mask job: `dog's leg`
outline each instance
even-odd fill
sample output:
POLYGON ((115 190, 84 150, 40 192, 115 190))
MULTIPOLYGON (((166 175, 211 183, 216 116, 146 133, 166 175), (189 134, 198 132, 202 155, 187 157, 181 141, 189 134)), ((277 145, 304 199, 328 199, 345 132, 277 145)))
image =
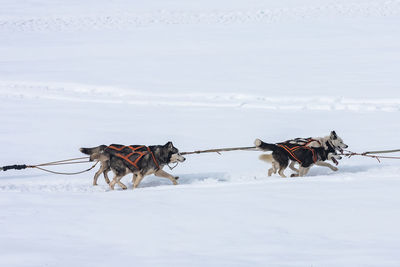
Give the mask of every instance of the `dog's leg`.
POLYGON ((137 188, 144 176, 140 173, 139 172, 136 176, 136 178, 134 182, 133 189, 136 188, 137 188))
POLYGON ((310 167, 304 167, 300 166, 299 170, 299 174, 298 176, 302 177, 306 175, 310 169, 310 167))
POLYGON ((268 171, 268 176, 271 176, 272 174, 277 172, 279 167, 279 165, 277 165, 275 161, 272 162, 272 166, 268 171))
POLYGON ((117 182, 120 187, 124 190, 128 189, 126 188, 128 187, 121 182, 120 181, 122 177, 122 175, 118 180, 117 182))
POLYGON ((122 175, 118 175, 116 173, 113 179, 110 183, 109 185, 111 190, 115 190, 114 189, 115 184, 119 181, 118 180, 122 178, 122 175))
POLYGON ((112 191, 113 189, 114 191, 114 187, 116 183, 124 190, 128 189, 127 188, 121 181, 120 183, 121 178, 125 175, 117 175, 117 173, 109 185, 112 191))
POLYGON ((287 177, 283 174, 285 173, 283 173, 286 168, 280 167, 279 172, 278 170, 278 174, 283 178, 285 178, 287 177))
POLYGON ((159 170, 155 172, 155 174, 156 176, 166 178, 172 181, 174 185, 177 185, 178 184, 176 180, 179 177, 175 177, 168 173, 162 170, 159 170))
POLYGON ((298 173, 299 171, 299 169, 295 168, 296 161, 291 161, 290 165, 289 166, 290 169, 298 173))
POLYGON ((268 171, 268 176, 271 176, 273 172, 275 174, 276 174, 279 168, 279 163, 273 160, 272 162, 272 166, 268 171))
POLYGON ((282 178, 286 178, 286 175, 282 172, 284 172, 287 166, 279 166, 279 170, 278 173, 282 178))
POLYGON ((105 164, 101 163, 101 165, 99 169, 95 174, 93 182, 93 186, 99 185, 97 183, 97 182, 99 175, 108 167, 105 164))
POLYGON ((109 169, 107 167, 103 172, 104 177, 107 184, 110 184, 110 180, 108 176, 109 169))
POLYGON ((307 169, 306 167, 303 173, 303 176, 307 175, 309 171, 311 168, 312 167, 308 167, 307 169))
POLYGON ((98 185, 97 182, 99 176, 103 171, 101 166, 100 169, 95 173, 93 181, 93 186, 97 186, 98 185))
POLYGON ((293 177, 301 177, 305 176, 308 172, 310 170, 311 166, 308 167, 304 167, 300 165, 298 171, 298 173, 294 173, 290 176, 293 177))
POLYGON ((133 173, 132 180, 132 184, 135 184, 135 182, 137 178, 137 174, 133 173))
POLYGON ((286 178, 286 176, 284 174, 284 170, 287 168, 289 161, 280 161, 282 162, 275 161, 275 168, 278 169, 278 173, 282 178, 286 178))
POLYGON ((338 168, 334 166, 329 163, 321 161, 318 161, 314 164, 320 166, 328 167, 333 171, 338 171, 338 168))
POLYGON ((299 167, 299 172, 298 173, 294 173, 290 176, 293 177, 301 177, 304 171, 304 167, 300 166, 299 167))

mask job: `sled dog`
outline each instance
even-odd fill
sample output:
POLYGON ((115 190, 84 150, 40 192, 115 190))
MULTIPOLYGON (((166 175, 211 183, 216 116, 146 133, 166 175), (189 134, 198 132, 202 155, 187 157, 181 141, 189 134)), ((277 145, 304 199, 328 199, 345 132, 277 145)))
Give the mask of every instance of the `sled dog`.
POLYGON ((296 172, 296 173, 291 176, 302 176, 306 175, 311 167, 315 164, 315 165, 328 167, 334 171, 339 170, 334 166, 324 161, 331 160, 337 165, 341 157, 336 151, 344 152, 342 150, 348 147, 336 133, 335 131, 332 131, 329 136, 324 137, 306 138, 298 138, 275 144, 266 143, 257 138, 255 141, 255 145, 260 149, 266 151, 272 151, 272 154, 265 154, 260 156, 260 159, 272 163, 272 168, 269 169, 268 174, 270 176, 274 173, 278 172, 281 177, 286 177, 283 173, 291 160, 290 168, 296 172), (297 163, 301 166, 297 169, 293 166, 297 163))
POLYGON ((162 170, 167 164, 185 161, 185 158, 180 154, 178 149, 173 146, 172 142, 168 142, 164 145, 147 146, 141 145, 133 145, 127 146, 116 144, 108 145, 110 146, 102 145, 91 148, 81 148, 80 151, 85 154, 90 155, 90 161, 99 161, 101 166, 94 176, 93 185, 97 185, 97 179, 102 172, 112 191, 117 183, 123 190, 128 188, 120 181, 122 177, 132 172, 133 176, 133 188, 137 188, 144 176, 153 174, 156 176, 166 178, 172 181, 176 186, 178 177, 175 177, 168 173, 162 170), (111 170, 115 175, 111 183, 107 174, 111 170))

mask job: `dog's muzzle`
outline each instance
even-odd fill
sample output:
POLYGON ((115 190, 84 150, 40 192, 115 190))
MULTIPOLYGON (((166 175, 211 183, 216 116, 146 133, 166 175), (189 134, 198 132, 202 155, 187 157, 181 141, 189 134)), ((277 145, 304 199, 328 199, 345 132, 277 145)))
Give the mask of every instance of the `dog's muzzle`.
POLYGON ((174 163, 175 162, 183 162, 187 159, 185 158, 181 155, 178 152, 177 154, 173 154, 171 157, 171 158, 170 162, 174 163))
POLYGON ((187 159, 186 158, 180 155, 178 156, 180 156, 178 160, 179 162, 183 162, 187 159))

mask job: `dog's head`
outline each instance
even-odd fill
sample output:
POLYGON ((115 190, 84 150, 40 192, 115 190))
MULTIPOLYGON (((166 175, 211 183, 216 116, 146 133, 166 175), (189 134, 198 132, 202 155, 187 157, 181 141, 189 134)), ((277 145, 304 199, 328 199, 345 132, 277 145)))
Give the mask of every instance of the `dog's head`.
POLYGON ((343 141, 342 138, 341 138, 337 135, 335 131, 333 131, 330 133, 329 140, 330 144, 332 145, 334 149, 340 151, 342 154, 344 149, 348 148, 348 144, 347 146, 343 141))
POLYGON ((173 142, 168 142, 163 146, 167 149, 168 155, 169 164, 170 163, 183 162, 186 160, 181 154, 180 156, 179 150, 171 143, 173 142))

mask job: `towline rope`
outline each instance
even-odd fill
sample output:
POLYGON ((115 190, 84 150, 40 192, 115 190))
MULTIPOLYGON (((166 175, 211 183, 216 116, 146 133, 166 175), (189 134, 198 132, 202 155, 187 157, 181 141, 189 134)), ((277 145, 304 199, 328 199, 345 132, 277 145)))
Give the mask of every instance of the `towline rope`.
MULTIPOLYGON (((66 172, 58 172, 50 170, 43 168, 45 166, 55 166, 60 165, 73 164, 88 163, 90 157, 80 157, 78 158, 74 158, 56 161, 50 162, 34 165, 27 165, 23 164, 19 165, 9 165, 0 167, 0 171, 5 171, 13 169, 18 170, 29 168, 37 168, 37 169, 55 174, 68 175, 73 175, 83 173, 89 171, 95 167, 98 162, 89 168, 81 171, 68 173, 66 172)), ((349 158, 355 156, 361 156, 375 158, 380 163, 382 158, 389 159, 400 159, 400 156, 380 156, 375 154, 378 154, 400 152, 400 149, 396 149, 392 150, 371 151, 360 153, 353 152, 348 150, 344 150, 341 155, 345 156, 349 158)), ((202 150, 198 150, 190 152, 181 152, 180 155, 186 155, 206 153, 214 153, 222 154, 219 152, 224 152, 241 150, 242 151, 260 151, 257 147, 254 146, 250 147, 241 147, 225 148, 202 150)), ((172 167, 168 165, 171 170, 176 167, 176 165, 172 167)))
POLYGON ((205 153, 210 153, 214 152, 220 154, 221 154, 220 152, 232 151, 241 150, 246 151, 244 150, 251 151, 260 151, 254 146, 250 147, 240 147, 228 148, 212 149, 204 150, 200 150, 189 152, 182 152, 179 154, 184 155, 196 154, 205 153))
POLYGON ((347 150, 345 150, 343 151, 347 153, 342 153, 342 155, 347 157, 349 158, 353 156, 362 156, 366 157, 375 158, 380 164, 381 160, 379 159, 383 158, 388 159, 400 159, 400 156, 383 156, 373 155, 375 154, 392 153, 396 152, 400 152, 400 149, 396 149, 394 150, 389 150, 375 151, 371 151, 362 153, 358 153, 347 150))
POLYGON ((74 172, 70 173, 64 172, 60 172, 52 171, 41 167, 48 166, 53 166, 71 164, 87 163, 90 161, 85 161, 82 159, 89 159, 89 157, 78 157, 80 158, 75 158, 44 163, 35 165, 24 165, 26 164, 18 165, 11 165, 0 167, 0 170, 6 171, 11 169, 20 170, 28 168, 36 168, 43 171, 49 172, 54 174, 69 175, 73 175, 83 173, 89 171, 94 168, 97 164, 99 162, 97 162, 92 166, 89 168, 82 171, 74 172))
MULTIPOLYGON (((392 150, 372 151, 371 151, 360 153, 353 152, 348 150, 344 150, 344 151, 341 155, 345 156, 349 158, 353 156, 363 156, 377 159, 378 162, 381 162, 380 158, 391 159, 400 159, 400 157, 390 156, 379 156, 374 154, 390 153, 399 152, 400 152, 400 149, 396 149, 392 150)), ((179 154, 184 155, 196 154, 205 153, 210 153, 215 152, 219 154, 222 154, 219 152, 234 151, 238 150, 249 151, 260 151, 257 147, 253 146, 254 147, 243 147, 225 148, 217 149, 199 150, 191 152, 182 152, 179 154)))

